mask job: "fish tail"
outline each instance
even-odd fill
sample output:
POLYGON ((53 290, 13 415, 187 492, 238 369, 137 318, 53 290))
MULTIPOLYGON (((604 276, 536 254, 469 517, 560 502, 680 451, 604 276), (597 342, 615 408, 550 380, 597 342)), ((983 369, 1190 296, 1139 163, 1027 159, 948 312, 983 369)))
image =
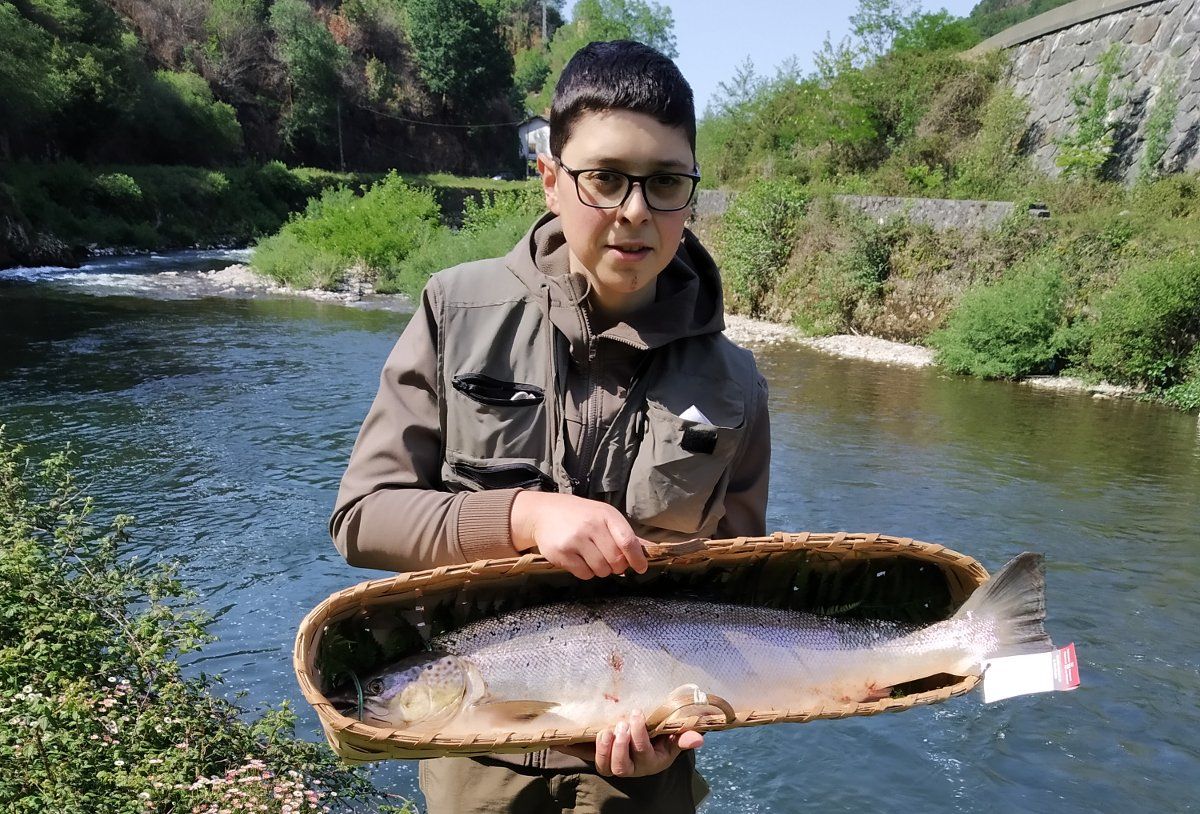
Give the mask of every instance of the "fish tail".
POLYGON ((1044 628, 1045 612, 1045 594, 1044 559, 1041 554, 1026 552, 1014 558, 972 594, 956 613, 952 621, 962 620, 969 616, 994 621, 997 646, 987 657, 1004 656, 1046 651, 1054 647, 1044 628))

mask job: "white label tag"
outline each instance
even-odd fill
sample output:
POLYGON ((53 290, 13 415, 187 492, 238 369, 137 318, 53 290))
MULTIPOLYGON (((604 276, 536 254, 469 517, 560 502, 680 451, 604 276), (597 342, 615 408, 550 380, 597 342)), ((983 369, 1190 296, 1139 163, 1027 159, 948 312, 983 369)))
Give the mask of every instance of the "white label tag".
POLYGON ((681 413, 680 418, 702 424, 712 425, 712 423, 694 404, 681 413))
POLYGON ((982 684, 983 700, 988 703, 1016 696, 1043 692, 1072 690, 1079 686, 1081 680, 1073 643, 1064 647, 1041 653, 994 658, 985 661, 982 684))

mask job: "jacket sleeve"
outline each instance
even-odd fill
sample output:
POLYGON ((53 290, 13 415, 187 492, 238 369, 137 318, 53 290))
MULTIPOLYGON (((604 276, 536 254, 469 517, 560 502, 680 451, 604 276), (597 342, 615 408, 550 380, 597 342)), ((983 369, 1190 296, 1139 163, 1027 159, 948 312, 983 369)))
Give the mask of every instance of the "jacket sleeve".
POLYGON ((442 435, 438 397, 439 290, 435 277, 422 295, 421 303, 384 364, 377 395, 363 423, 341 482, 329 528, 336 547, 350 565, 396 571, 411 571, 487 558, 517 556, 511 541, 509 519, 512 503, 519 489, 450 493, 441 481, 442 435))
POLYGON ((759 375, 743 446, 736 455, 725 499, 725 514, 719 522, 715 533, 719 539, 742 536, 762 536, 766 534, 766 509, 769 485, 771 442, 767 384, 764 378, 759 375))

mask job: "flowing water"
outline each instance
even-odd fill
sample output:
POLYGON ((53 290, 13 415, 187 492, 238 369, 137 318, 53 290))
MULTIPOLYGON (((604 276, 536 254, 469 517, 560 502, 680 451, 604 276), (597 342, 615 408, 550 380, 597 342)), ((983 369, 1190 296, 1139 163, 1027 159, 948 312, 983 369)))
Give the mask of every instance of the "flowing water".
MULTIPOLYGON (((820 811, 1191 811, 1200 774, 1200 628, 1195 621, 1200 570, 1200 430, 1195 416, 1137 402, 1107 401, 832 358, 789 345, 758 349, 759 365, 770 382, 774 445, 769 522, 771 529, 879 531, 942 543, 976 557, 993 570, 1020 550, 1043 551, 1048 563, 1049 632, 1059 644, 1076 641, 1084 685, 1077 692, 1024 697, 984 706, 977 694, 896 715, 774 726, 714 734, 698 757, 714 789, 706 813, 820 811)), ((230 691, 244 690, 249 705, 290 699, 301 712, 303 735, 320 738, 293 678, 289 653, 298 620, 327 594, 374 575, 343 564, 324 531, 338 479, 374 391, 382 362, 407 318, 401 310, 358 309, 294 299, 208 297, 199 273, 239 258, 230 253, 188 253, 157 258, 111 259, 75 272, 52 269, 0 271, 0 418, 10 434, 43 452, 71 443, 103 512, 136 514, 134 545, 140 555, 184 560, 184 573, 218 617, 216 642, 195 659, 202 670, 223 673, 230 691)), ((400 793, 417 797, 413 764, 394 763, 378 776, 400 793)))

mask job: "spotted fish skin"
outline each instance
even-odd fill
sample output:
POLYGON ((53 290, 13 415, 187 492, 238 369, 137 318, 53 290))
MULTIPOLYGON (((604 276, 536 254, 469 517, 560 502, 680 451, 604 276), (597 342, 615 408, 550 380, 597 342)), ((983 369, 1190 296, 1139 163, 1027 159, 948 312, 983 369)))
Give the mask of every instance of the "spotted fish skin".
MULTIPOLYGON (((979 674, 985 659, 1000 652, 1026 652, 1051 648, 1044 630, 1044 584, 1040 555, 1024 554, 1011 562, 973 595, 951 619, 926 626, 826 617, 796 611, 688 600, 636 597, 536 606, 480 620, 435 638, 431 646, 440 659, 457 659, 471 679, 456 710, 447 710, 427 725, 448 738, 490 732, 539 732, 562 727, 600 728, 635 710, 650 713, 684 684, 725 698, 735 710, 810 712, 878 697, 897 684, 944 673, 955 675, 979 674), (534 710, 525 716, 512 716, 517 708, 534 710)), ((443 682, 447 673, 443 662, 428 674, 443 682)), ((406 721, 409 727, 422 727, 421 721, 406 721)))

